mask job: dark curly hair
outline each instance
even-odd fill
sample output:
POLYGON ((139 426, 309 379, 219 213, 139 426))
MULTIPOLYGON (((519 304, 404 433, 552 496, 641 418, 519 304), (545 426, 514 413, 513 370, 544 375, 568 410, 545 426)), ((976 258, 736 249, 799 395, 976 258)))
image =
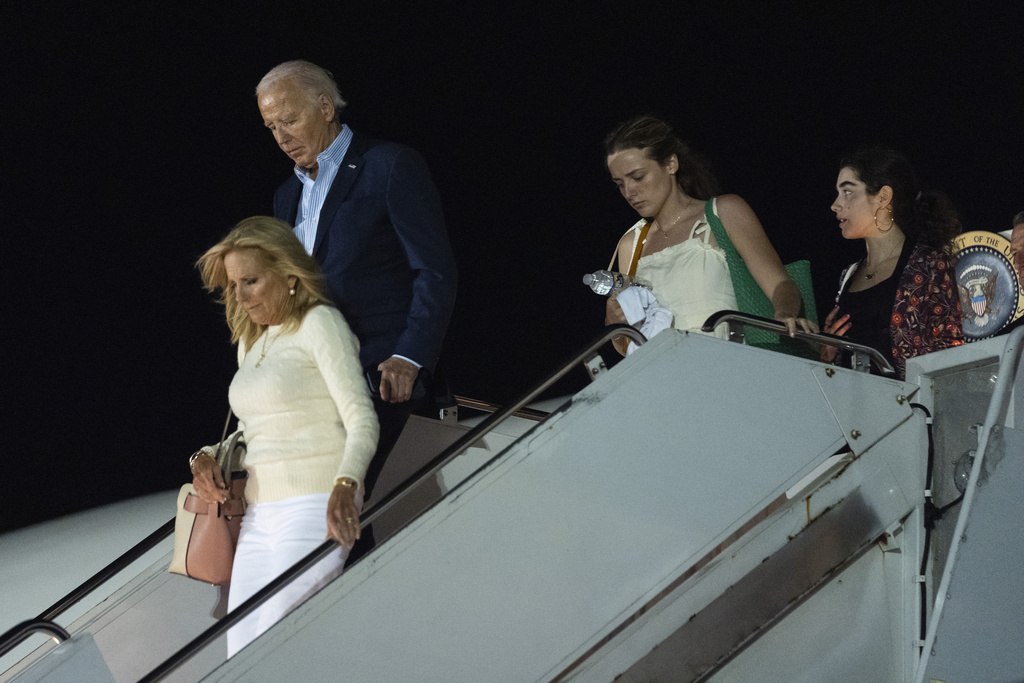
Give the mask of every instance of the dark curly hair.
POLYGON ((936 192, 922 192, 915 172, 908 159, 897 151, 883 147, 869 147, 841 158, 840 168, 851 168, 865 185, 869 195, 876 195, 886 184, 893 190, 892 206, 893 219, 911 241, 925 244, 939 250, 950 252, 953 240, 963 229, 957 213, 950 200, 943 194, 936 192))
POLYGON ((628 149, 636 149, 643 150, 647 157, 664 166, 674 153, 678 159, 679 169, 676 174, 677 185, 690 197, 705 201, 719 194, 718 183, 702 158, 693 153, 665 121, 646 115, 632 118, 616 127, 605 139, 606 156, 628 149))

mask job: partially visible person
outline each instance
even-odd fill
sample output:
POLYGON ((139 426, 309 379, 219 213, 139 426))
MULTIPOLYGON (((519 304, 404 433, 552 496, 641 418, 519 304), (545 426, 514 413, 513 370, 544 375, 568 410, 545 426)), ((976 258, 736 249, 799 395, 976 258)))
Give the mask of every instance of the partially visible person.
MULTIPOLYGON (((738 308, 726 255, 711 232, 709 212, 719 219, 749 272, 773 305, 775 319, 786 324, 791 336, 796 330, 817 331, 815 323, 799 316, 802 300, 796 284, 791 280, 753 211, 741 197, 732 194, 718 195, 717 183, 711 173, 664 121, 648 116, 639 116, 620 125, 606 139, 607 166, 612 179, 627 202, 642 218, 623 235, 615 249, 620 271, 625 273, 637 255, 636 277, 649 282, 657 302, 673 313, 675 330, 699 330, 709 316, 720 310, 738 308), (640 236, 646 227, 648 235, 642 242, 640 236)), ((628 322, 618 302, 610 297, 606 310, 606 324, 628 322)), ((625 354, 625 342, 616 341, 616 347, 625 354)))
POLYGON ((1024 284, 1024 210, 1015 216, 1013 220, 1013 226, 1010 239, 1010 248, 1014 266, 1019 282, 1024 284))
MULTIPOLYGON (((939 193, 921 192, 915 171, 902 153, 876 146, 842 158, 836 186, 837 196, 832 205, 844 238, 864 240, 866 256, 843 271, 836 305, 825 320, 824 330, 876 349, 891 362, 899 378, 904 380, 906 359, 963 344, 962 313, 954 267, 950 257, 953 239, 962 231, 959 219, 949 200, 939 193)), ((847 364, 849 355, 831 346, 821 346, 821 361, 847 364)))
MULTIPOLYGON (((274 216, 289 223, 325 274, 328 293, 360 341, 360 364, 380 390, 373 398, 381 429, 379 447, 364 481, 367 498, 414 407, 411 399, 426 392, 455 303, 456 269, 446 230, 439 196, 423 158, 410 147, 363 137, 340 120, 345 103, 330 72, 309 62, 299 60, 282 63, 268 72, 256 87, 257 104, 264 123, 295 167, 274 195, 274 216)), ((374 544, 369 527, 353 553, 354 560, 374 544)))
MULTIPOLYGON (((1024 287, 1024 210, 1013 217, 1013 224, 1010 239, 1010 249, 1013 265, 1019 285, 1024 287)), ((1002 328, 998 334, 1007 334, 1024 325, 1024 315, 1002 328)))
MULTIPOLYGON (((231 656, 342 571, 347 553, 360 535, 359 515, 364 497, 364 478, 378 443, 378 424, 359 362, 359 344, 340 312, 329 303, 322 275, 288 225, 274 218, 258 216, 244 220, 197 261, 206 290, 220 292, 233 344, 237 342, 239 367, 229 388, 229 400, 247 447, 243 463, 248 476, 245 491, 247 510, 241 525, 228 596, 228 609, 234 609, 329 537, 342 545, 228 632, 228 651, 231 656)), ((198 451, 190 460, 196 492, 206 502, 224 502, 228 492, 211 446, 198 451)))

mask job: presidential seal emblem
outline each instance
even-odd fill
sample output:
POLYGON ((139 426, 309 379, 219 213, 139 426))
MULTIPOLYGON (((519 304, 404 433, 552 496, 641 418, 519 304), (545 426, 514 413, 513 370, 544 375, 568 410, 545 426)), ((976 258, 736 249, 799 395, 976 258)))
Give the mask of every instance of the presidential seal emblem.
POLYGON ((1024 315, 1024 295, 1013 266, 1009 240, 995 233, 980 231, 971 231, 958 236, 955 241, 954 262, 963 314, 963 332, 969 342, 993 336, 1011 322, 1024 315))

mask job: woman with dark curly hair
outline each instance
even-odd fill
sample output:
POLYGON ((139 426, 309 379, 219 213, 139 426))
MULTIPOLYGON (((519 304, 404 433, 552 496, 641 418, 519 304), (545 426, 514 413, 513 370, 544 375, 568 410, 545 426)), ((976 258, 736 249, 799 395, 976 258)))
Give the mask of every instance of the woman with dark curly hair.
MULTIPOLYGON (((891 361, 900 379, 904 379, 906 359, 963 344, 962 311, 950 252, 952 241, 962 228, 953 206, 943 194, 921 191, 913 168, 902 153, 879 147, 862 150, 842 159, 837 182, 837 197, 832 206, 844 238, 865 240, 866 256, 843 271, 836 306, 825 319, 825 331, 877 349, 891 361)), ((821 361, 843 364, 849 355, 830 346, 821 347, 821 361)))

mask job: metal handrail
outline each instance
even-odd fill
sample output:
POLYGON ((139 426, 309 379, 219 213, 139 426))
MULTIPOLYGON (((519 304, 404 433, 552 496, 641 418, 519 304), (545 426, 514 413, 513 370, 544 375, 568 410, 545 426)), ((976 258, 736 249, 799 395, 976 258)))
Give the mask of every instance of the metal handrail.
MULTIPOLYGON (((822 332, 814 333, 797 330, 793 338, 836 347, 853 353, 852 365, 855 370, 867 372, 869 359, 884 375, 895 375, 895 370, 886 358, 874 348, 852 342, 845 338, 822 332)), ((732 310, 722 310, 711 315, 705 322, 702 328, 702 332, 713 332, 719 324, 728 324, 730 341, 743 342, 742 327, 748 326, 787 336, 789 332, 785 324, 778 321, 755 315, 732 310)))
MULTIPOLYGON (((454 397, 458 406, 493 413, 501 409, 500 405, 476 399, 456 395, 454 397)), ((513 412, 511 416, 537 421, 541 421, 551 413, 529 408, 522 408, 513 412)))
POLYGON ((105 582, 124 569, 173 533, 175 520, 173 518, 59 600, 34 619, 20 622, 0 636, 0 656, 5 655, 36 631, 45 630, 51 633, 58 643, 70 638, 67 631, 52 621, 105 582))
MULTIPOLYGON (((95 590, 105 582, 129 566, 148 551, 173 534, 175 525, 175 517, 169 521, 96 573, 33 619, 20 622, 0 635, 0 656, 7 654, 34 633, 38 631, 49 631, 58 643, 70 638, 66 630, 54 622, 56 618, 95 590)), ((455 396, 458 406, 495 413, 502 407, 492 403, 460 396, 455 396)), ((539 421, 545 418, 549 413, 527 408, 523 408, 513 412, 512 416, 539 421)))
POLYGON ((39 632, 47 632, 58 643, 71 638, 70 634, 63 628, 49 620, 36 619, 21 622, 7 631, 3 636, 4 641, 0 646, 0 657, 4 656, 33 634, 39 632))
MULTIPOLYGON (((498 425, 551 386, 578 364, 584 361, 615 336, 627 336, 639 346, 646 342, 646 337, 630 325, 617 324, 608 327, 587 346, 545 380, 513 402, 495 411, 474 428, 417 471, 403 483, 360 516, 361 525, 366 526, 392 507, 423 481, 434 474, 450 461, 482 438, 498 425)), ((332 552, 338 543, 329 539, 305 556, 251 597, 208 628, 141 679, 138 683, 150 683, 161 680, 190 658, 194 654, 254 611, 297 577, 332 552)))

